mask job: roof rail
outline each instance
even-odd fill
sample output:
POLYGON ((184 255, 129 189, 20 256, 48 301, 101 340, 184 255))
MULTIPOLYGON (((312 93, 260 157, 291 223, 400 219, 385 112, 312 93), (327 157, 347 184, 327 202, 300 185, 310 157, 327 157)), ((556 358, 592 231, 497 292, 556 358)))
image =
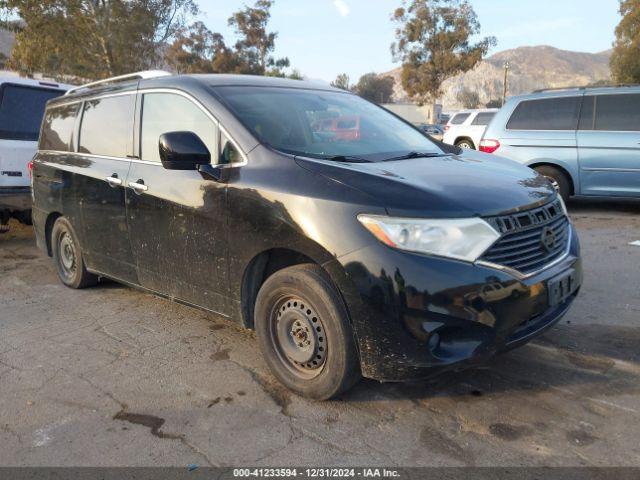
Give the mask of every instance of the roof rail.
POLYGON ((127 80, 144 79, 153 78, 171 75, 171 73, 160 70, 151 70, 147 71, 143 71, 117 76, 108 78, 92 82, 69 89, 64 95, 67 95, 80 90, 93 88, 98 86, 127 81, 127 80))
POLYGON ((632 87, 636 87, 640 86, 640 84, 636 84, 632 83, 626 84, 623 83, 619 84, 610 84, 579 86, 570 86, 562 87, 548 88, 535 90, 531 93, 539 93, 553 91, 557 91, 578 89, 579 90, 601 88, 611 88, 632 87))

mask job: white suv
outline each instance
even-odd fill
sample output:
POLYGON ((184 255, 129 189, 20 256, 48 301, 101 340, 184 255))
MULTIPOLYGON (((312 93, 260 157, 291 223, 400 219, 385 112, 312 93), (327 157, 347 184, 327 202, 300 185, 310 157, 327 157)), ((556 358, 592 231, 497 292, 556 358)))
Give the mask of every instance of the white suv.
POLYGON ((13 77, 0 77, 0 233, 7 232, 9 219, 13 217, 26 224, 31 224, 31 206, 29 164, 37 150, 37 142, 46 103, 49 99, 63 95, 70 87, 53 82, 13 77))
POLYGON ((455 145, 462 148, 474 149, 478 148, 483 134, 486 128, 498 109, 477 109, 473 110, 467 110, 461 111, 452 116, 446 126, 443 141, 449 144, 455 145))

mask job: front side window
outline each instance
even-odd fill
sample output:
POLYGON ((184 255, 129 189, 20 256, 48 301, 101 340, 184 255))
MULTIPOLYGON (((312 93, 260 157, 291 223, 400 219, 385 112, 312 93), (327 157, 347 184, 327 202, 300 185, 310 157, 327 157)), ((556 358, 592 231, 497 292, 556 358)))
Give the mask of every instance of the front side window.
POLYGON ((81 104, 77 103, 75 104, 52 108, 47 111, 43 122, 39 149, 66 152, 71 150, 72 139, 77 115, 81 104))
POLYGON ((516 130, 575 130, 577 126, 578 115, 581 97, 558 97, 545 99, 523 101, 517 106, 507 124, 507 129, 516 130))
POLYGON ((60 90, 48 89, 10 84, 5 84, 0 89, 0 139, 7 139, 31 141, 37 141, 47 100, 61 96, 64 92, 60 90))
POLYGON ((221 141, 220 146, 221 144, 219 163, 222 164, 234 164, 242 162, 243 158, 229 137, 222 131, 220 135, 221 141))
POLYGON ((473 120, 471 124, 472 125, 478 125, 483 126, 488 125, 492 118, 495 116, 495 112, 479 112, 473 120))
POLYGON ((418 130, 408 125, 387 111, 353 94, 328 91, 286 88, 243 86, 217 86, 215 91, 232 112, 261 142, 285 153, 319 158, 354 157, 369 161, 378 161, 413 152, 417 152, 437 155, 443 153, 434 143, 418 130))
POLYGON ((595 130, 606 131, 640 131, 640 94, 617 94, 615 95, 598 95, 595 99, 595 130))
POLYGON ((178 131, 190 131, 199 136, 211 154, 212 162, 215 162, 217 147, 217 126, 206 113, 190 100, 178 94, 164 93, 146 93, 143 97, 141 135, 140 143, 141 151, 141 159, 149 161, 160 162, 159 149, 159 139, 162 134, 178 131))
POLYGON ((135 96, 128 94, 85 101, 79 139, 79 152, 96 155, 116 157, 125 157, 130 150, 132 143, 132 122, 135 96))

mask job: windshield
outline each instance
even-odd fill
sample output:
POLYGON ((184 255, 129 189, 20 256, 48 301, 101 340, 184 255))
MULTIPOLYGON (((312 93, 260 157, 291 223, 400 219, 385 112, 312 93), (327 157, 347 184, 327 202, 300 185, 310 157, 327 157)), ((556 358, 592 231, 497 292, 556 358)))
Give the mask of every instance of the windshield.
POLYGON ((353 94, 325 91, 267 87, 229 86, 215 88, 218 94, 237 117, 261 141, 278 150, 292 154, 322 158, 348 159, 355 158, 371 161, 382 161, 417 152, 427 155, 436 155, 444 153, 423 134, 381 108, 353 94))

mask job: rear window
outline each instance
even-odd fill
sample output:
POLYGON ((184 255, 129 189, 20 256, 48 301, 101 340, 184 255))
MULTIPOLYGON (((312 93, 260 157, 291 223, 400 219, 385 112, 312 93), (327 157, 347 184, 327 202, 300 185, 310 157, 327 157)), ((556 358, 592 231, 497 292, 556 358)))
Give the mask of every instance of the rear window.
POLYGON ((575 130, 577 126, 578 114, 580 103, 580 97, 559 97, 537 100, 522 101, 516 108, 507 124, 507 129, 516 130, 575 130))
POLYGON ((80 107, 79 103, 68 105, 49 109, 46 113, 42 126, 42 130, 39 149, 44 150, 48 150, 61 151, 65 152, 70 151, 76 117, 80 107))
POLYGON ((462 114, 457 114, 452 118, 451 119, 449 123, 454 125, 458 125, 464 123, 470 115, 470 113, 460 113, 462 114))
POLYGON ((595 97, 595 130, 606 131, 640 131, 640 94, 620 94, 618 95, 600 95, 595 97))
POLYGON ((491 120, 495 115, 495 112, 481 112, 476 115, 471 124, 472 125, 488 125, 491 120))
POLYGON ((32 141, 37 141, 46 103, 50 99, 60 96, 65 92, 58 90, 48 89, 10 84, 4 84, 0 89, 0 139, 6 139, 32 141))
POLYGON ((132 147, 132 124, 134 101, 134 95, 122 95, 103 98, 85 101, 79 140, 79 152, 98 155, 116 157, 125 157, 132 147), (108 134, 104 133, 108 128, 108 134))

